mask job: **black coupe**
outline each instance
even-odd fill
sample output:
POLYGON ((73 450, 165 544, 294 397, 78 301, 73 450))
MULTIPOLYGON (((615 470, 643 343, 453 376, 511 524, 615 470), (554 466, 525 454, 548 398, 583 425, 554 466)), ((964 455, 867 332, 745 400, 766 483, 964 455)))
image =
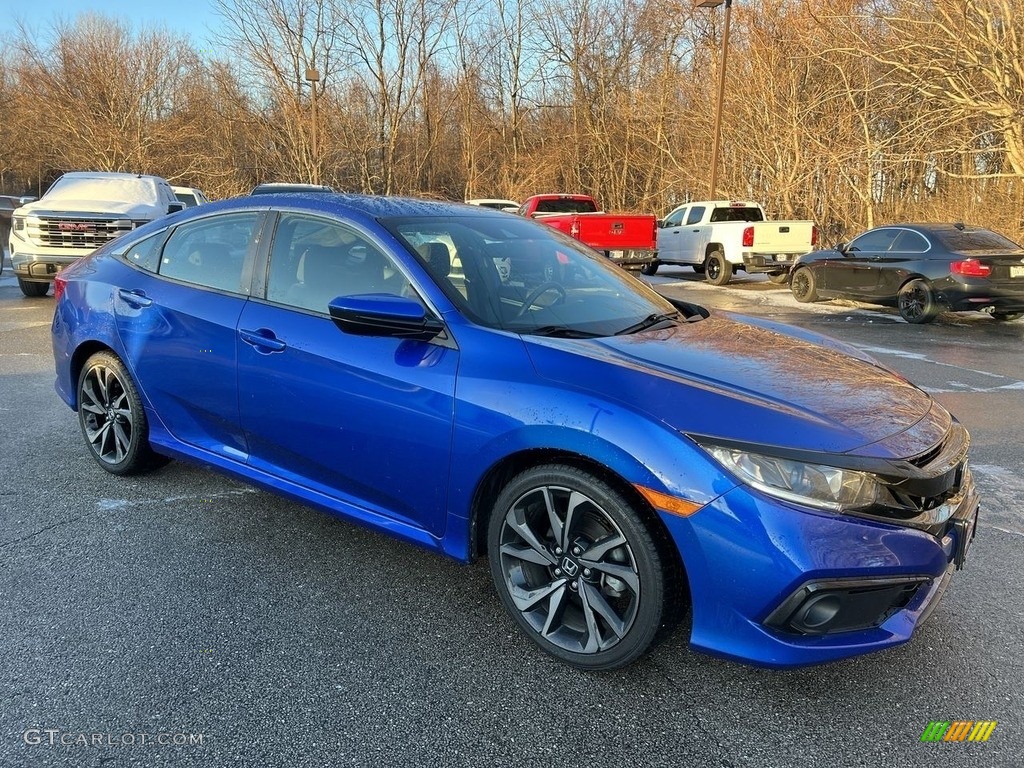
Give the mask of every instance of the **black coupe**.
POLYGON ((847 243, 840 243, 833 249, 815 251, 799 257, 792 268, 790 283, 796 301, 809 302, 832 298, 843 298, 897 307, 902 318, 910 323, 929 323, 942 311, 982 311, 999 321, 1012 321, 1024 315, 1024 248, 994 231, 961 223, 907 224, 884 226, 869 230, 847 243))

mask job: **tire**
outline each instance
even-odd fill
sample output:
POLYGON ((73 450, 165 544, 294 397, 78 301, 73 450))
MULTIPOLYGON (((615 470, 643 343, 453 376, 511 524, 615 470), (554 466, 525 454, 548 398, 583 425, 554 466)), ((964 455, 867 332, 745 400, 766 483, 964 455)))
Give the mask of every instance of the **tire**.
POLYGON ((768 278, 771 283, 778 285, 782 285, 786 284, 789 280, 789 275, 788 271, 783 273, 775 274, 768 274, 768 278))
POLYGON ((1024 316, 1024 312, 996 312, 992 313, 992 319, 998 322, 1012 322, 1024 316))
POLYGON ((47 282, 36 282, 28 281, 18 278, 18 285, 25 297, 42 297, 47 295, 51 284, 47 282))
POLYGON ((805 267, 797 270, 791 274, 790 285, 791 291, 797 302, 806 303, 817 301, 819 297, 816 291, 816 280, 813 273, 810 268, 805 267))
POLYGON ((103 469, 115 475, 137 474, 159 466, 168 460, 152 452, 148 439, 148 423, 140 397, 123 364, 114 353, 104 351, 92 355, 83 366, 78 383, 78 408, 80 428, 92 456, 103 469))
POLYGON ((724 254, 719 249, 710 253, 705 261, 706 271, 705 275, 707 282, 717 286, 725 285, 729 282, 733 274, 733 265, 725 259, 724 254))
POLYGON ((937 316, 941 310, 928 283, 922 279, 914 279, 903 285, 898 292, 897 301, 900 316, 907 322, 913 324, 923 324, 932 322, 937 316))
POLYGON ((640 267, 640 271, 643 275, 652 276, 656 274, 660 265, 658 261, 653 261, 640 267))
POLYGON ((532 468, 514 477, 499 495, 488 528, 488 550, 492 577, 502 602, 522 631, 549 654, 570 665, 591 671, 620 668, 641 657, 658 637, 670 604, 669 574, 651 533, 634 504, 604 481, 571 466, 551 465, 532 468))

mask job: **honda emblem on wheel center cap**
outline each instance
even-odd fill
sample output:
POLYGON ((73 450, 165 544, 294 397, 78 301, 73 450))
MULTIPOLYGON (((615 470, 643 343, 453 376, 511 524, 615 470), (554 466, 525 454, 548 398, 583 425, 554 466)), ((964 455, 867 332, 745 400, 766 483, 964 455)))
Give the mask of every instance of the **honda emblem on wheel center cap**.
POLYGON ((568 557, 564 557, 561 564, 562 569, 570 578, 575 577, 579 570, 579 565, 574 561, 568 557))

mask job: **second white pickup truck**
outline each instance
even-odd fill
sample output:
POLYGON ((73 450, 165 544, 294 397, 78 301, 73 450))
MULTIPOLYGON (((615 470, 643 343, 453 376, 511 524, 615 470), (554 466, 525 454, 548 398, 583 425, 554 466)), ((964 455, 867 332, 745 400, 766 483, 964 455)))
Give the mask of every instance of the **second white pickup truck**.
POLYGON ((817 246, 818 234, 814 222, 809 220, 767 221, 761 206, 756 202, 719 200, 691 202, 677 207, 660 221, 657 235, 658 257, 656 262, 643 270, 644 274, 653 275, 660 264, 689 265, 698 273, 704 273, 708 282, 717 285, 727 284, 735 272, 766 273, 773 282, 785 282, 790 267, 796 257, 813 250, 817 246))

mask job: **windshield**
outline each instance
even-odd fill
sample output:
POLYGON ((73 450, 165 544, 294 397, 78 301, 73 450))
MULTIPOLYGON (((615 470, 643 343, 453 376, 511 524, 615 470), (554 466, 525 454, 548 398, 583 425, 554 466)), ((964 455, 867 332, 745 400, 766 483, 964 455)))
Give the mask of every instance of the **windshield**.
POLYGON ((642 330, 677 316, 677 309, 665 299, 596 252, 552 228, 530 220, 502 215, 484 216, 385 219, 381 223, 422 262, 451 301, 469 318, 480 325, 525 334, 574 337, 605 336, 642 330))
POLYGON ((47 191, 44 197, 47 202, 59 200, 89 200, 152 204, 159 203, 156 186, 150 179, 117 177, 86 177, 64 176, 57 180, 47 191))

